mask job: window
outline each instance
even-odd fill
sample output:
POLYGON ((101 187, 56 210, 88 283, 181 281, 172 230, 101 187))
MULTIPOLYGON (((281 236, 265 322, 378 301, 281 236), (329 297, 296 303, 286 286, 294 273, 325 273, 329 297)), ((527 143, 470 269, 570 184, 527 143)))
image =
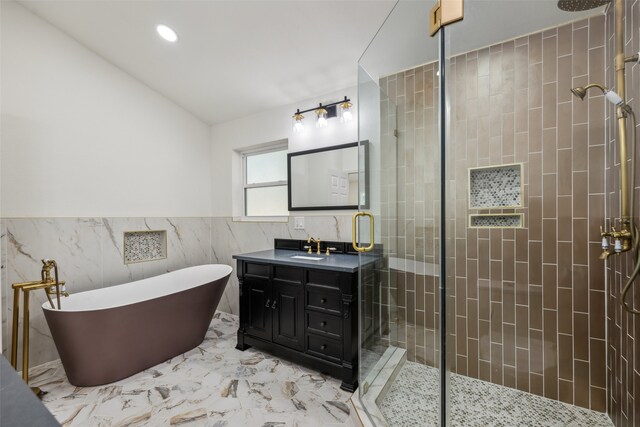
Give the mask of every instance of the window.
POLYGON ((242 153, 243 170, 244 216, 251 217, 280 216, 288 216, 287 205, 287 146, 280 145, 266 150, 242 153))

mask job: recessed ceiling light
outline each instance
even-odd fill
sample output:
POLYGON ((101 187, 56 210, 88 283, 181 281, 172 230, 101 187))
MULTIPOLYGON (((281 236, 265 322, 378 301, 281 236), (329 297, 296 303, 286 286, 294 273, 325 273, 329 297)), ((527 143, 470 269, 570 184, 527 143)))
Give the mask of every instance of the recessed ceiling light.
POLYGON ((167 41, 171 42, 175 42, 178 40, 178 36, 176 32, 171 28, 165 25, 161 24, 157 25, 156 29, 158 33, 161 37, 167 41))

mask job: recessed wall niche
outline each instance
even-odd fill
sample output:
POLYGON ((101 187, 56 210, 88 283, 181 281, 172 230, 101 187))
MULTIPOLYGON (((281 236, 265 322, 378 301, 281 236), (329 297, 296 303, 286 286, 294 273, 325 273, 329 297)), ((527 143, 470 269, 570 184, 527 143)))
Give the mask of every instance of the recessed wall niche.
POLYGON ((523 206, 522 171, 523 167, 522 164, 508 164, 504 165, 473 168, 469 168, 468 182, 469 194, 469 209, 487 209, 514 208, 523 206))
POLYGON ((158 260, 167 258, 167 235, 166 230, 150 230, 148 231, 129 231, 124 233, 124 263, 127 264, 158 260))
POLYGON ((473 214, 469 215, 469 228, 520 228, 524 226, 523 214, 518 213, 516 214, 473 214))

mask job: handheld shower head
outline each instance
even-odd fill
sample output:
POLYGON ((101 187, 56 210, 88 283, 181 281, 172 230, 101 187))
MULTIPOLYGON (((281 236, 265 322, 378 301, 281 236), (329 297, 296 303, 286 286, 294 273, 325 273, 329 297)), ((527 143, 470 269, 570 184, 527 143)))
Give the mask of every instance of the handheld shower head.
POLYGON ((610 0, 559 0, 557 5, 559 9, 564 11, 571 12, 584 11, 596 8, 610 3, 610 0))
POLYGON ((592 83, 587 85, 583 87, 576 87, 571 89, 571 92, 577 97, 583 100, 586 95, 588 89, 595 87, 601 90, 605 97, 608 101, 616 106, 625 108, 629 108, 620 95, 613 91, 608 89, 601 85, 596 83, 592 83))
POLYGON ((586 94, 586 89, 583 87, 574 87, 576 88, 572 88, 571 91, 574 95, 582 100, 583 100, 586 94))

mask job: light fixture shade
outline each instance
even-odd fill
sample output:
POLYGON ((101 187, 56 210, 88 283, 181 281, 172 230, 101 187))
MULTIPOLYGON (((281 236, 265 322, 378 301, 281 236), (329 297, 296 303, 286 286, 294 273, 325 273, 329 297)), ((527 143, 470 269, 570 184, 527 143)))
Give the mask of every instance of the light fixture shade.
POLYGON ((315 110, 316 116, 317 114, 316 127, 319 128, 323 128, 328 126, 328 124, 327 117, 328 113, 326 109, 320 105, 320 107, 315 110))
POLYGON ((299 108, 296 113, 292 116, 294 122, 293 125, 293 132, 295 133, 299 133, 303 131, 304 129, 304 125, 302 121, 304 117, 300 112, 299 108))
POLYGON ((342 122, 348 122, 352 120, 353 118, 352 107, 352 103, 348 101, 344 100, 346 101, 340 104, 341 111, 341 115, 340 120, 342 122))

